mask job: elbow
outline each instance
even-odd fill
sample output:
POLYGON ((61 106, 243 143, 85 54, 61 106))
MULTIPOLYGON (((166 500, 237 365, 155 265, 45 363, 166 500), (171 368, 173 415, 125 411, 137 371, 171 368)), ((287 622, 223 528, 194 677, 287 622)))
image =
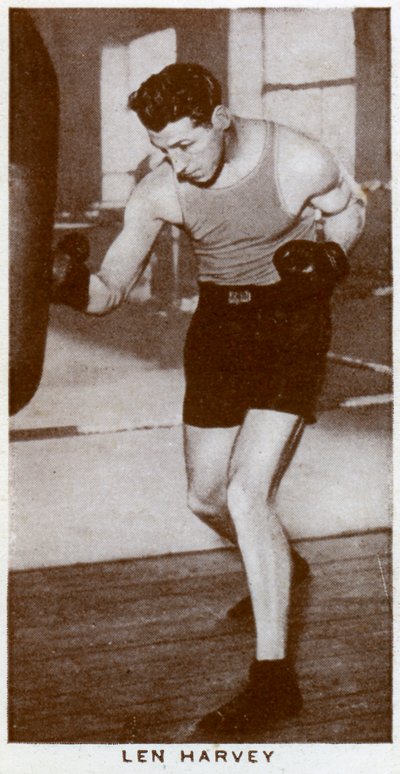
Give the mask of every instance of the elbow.
POLYGON ((339 213, 327 216, 323 220, 323 226, 324 238, 328 241, 334 241, 340 244, 346 252, 350 251, 355 245, 361 236, 364 229, 366 218, 366 209, 365 202, 360 200, 352 200, 346 209, 339 213))

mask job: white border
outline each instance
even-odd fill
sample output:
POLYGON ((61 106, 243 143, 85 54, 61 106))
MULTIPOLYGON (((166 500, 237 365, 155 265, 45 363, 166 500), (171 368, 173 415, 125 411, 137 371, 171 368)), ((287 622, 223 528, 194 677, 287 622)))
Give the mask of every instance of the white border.
MULTIPOLYGON (((246 757, 249 750, 257 750, 261 759, 263 750, 275 750, 270 762, 250 763, 179 763, 180 749, 199 751, 207 748, 212 759, 214 747, 205 745, 160 745, 149 743, 148 748, 159 749, 164 746, 166 763, 148 763, 147 767, 155 774, 159 771, 175 774, 204 771, 242 772, 268 770, 287 774, 308 773, 314 770, 324 774, 341 772, 351 774, 366 774, 372 771, 387 774, 396 770, 395 759, 400 760, 399 749, 400 728, 399 705, 399 638, 396 624, 394 648, 394 744, 371 745, 367 744, 306 744, 221 745, 226 750, 244 750, 246 757)), ((6 396, 3 388, 0 393, 0 409, 3 420, 0 424, 0 494, 1 511, 0 530, 0 606, 1 656, 0 689, 2 700, 0 706, 0 771, 5 774, 41 774, 46 771, 56 774, 109 774, 131 770, 122 759, 122 750, 127 749, 127 758, 134 759, 137 750, 145 749, 147 745, 50 745, 6 744, 6 637, 6 564, 7 506, 4 494, 7 489, 7 443, 6 396)), ((400 167, 399 63, 400 59, 400 7, 397 1, 371 0, 355 3, 344 0, 312 2, 251 2, 234 3, 223 0, 216 2, 140 2, 89 0, 60 0, 52 2, 41 0, 7 2, 0 5, 0 110, 2 149, 0 170, 2 230, 1 267, 5 267, 4 235, 7 231, 7 154, 5 144, 7 136, 8 11, 9 7, 48 8, 228 8, 264 7, 269 8, 392 8, 392 173, 400 167)), ((395 427, 394 446, 395 464, 400 458, 400 432, 398 402, 399 349, 397 343, 400 339, 399 272, 398 264, 400 223, 400 208, 398 174, 393 186, 394 319, 393 328, 395 379, 395 427)), ((0 341, 6 342, 8 326, 7 308, 8 292, 7 271, 2 271, 0 285, 0 341)), ((398 544, 399 532, 398 505, 400 498, 398 478, 394 484, 395 506, 394 546, 398 544)), ((1 345, 0 366, 1 387, 7 384, 6 353, 1 345)), ((394 560, 394 590, 399 588, 400 572, 397 568, 399 563, 394 560)), ((129 766, 143 767, 142 763, 137 762, 129 766)), ((398 596, 395 600, 395 610, 398 611, 398 596)))

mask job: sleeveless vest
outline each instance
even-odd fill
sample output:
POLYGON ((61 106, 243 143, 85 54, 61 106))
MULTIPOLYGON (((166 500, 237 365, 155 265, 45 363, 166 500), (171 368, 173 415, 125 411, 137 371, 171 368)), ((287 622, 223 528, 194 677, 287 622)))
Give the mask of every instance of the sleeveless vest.
POLYGON ((230 285, 268 285, 279 281, 279 276, 272 262, 273 255, 277 248, 291 239, 315 239, 315 222, 313 213, 303 218, 294 217, 285 209, 276 177, 277 137, 279 126, 272 122, 265 122, 266 137, 261 157, 256 167, 241 180, 230 186, 219 188, 201 188, 187 182, 176 183, 183 216, 185 230, 189 232, 198 266, 198 277, 201 282, 230 285))

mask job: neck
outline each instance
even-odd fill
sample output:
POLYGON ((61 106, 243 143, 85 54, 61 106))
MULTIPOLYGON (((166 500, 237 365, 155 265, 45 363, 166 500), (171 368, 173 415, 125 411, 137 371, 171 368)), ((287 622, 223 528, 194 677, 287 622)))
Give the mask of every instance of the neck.
POLYGON ((220 161, 211 179, 204 183, 196 183, 197 187, 204 188, 210 188, 215 184, 225 166, 227 166, 236 156, 238 144, 238 134, 236 124, 236 119, 232 119, 229 127, 225 130, 223 138, 224 146, 220 161))

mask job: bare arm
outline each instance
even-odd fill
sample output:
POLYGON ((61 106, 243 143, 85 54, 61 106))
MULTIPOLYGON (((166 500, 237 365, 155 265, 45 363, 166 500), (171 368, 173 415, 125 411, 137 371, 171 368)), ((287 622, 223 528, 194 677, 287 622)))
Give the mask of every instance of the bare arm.
POLYGON ((352 249, 361 235, 364 228, 366 216, 366 198, 365 194, 344 168, 340 167, 341 177, 337 186, 330 192, 320 197, 313 197, 312 202, 313 206, 320 210, 322 217, 322 226, 325 240, 338 242, 346 252, 352 249))
POLYGON ((108 249, 99 271, 90 277, 88 313, 95 314, 106 314, 125 300, 140 277, 149 260, 152 245, 163 224, 167 222, 179 223, 180 215, 179 207, 168 170, 156 170, 147 175, 135 189, 126 207, 123 228, 121 232, 108 249))
POLYGON ((324 146, 302 135, 282 127, 280 132, 278 166, 280 184, 285 204, 293 215, 300 215, 307 208, 312 207, 316 212, 316 217, 321 216, 325 240, 338 242, 347 251, 353 246, 361 234, 365 220, 365 195, 344 168, 324 146))

